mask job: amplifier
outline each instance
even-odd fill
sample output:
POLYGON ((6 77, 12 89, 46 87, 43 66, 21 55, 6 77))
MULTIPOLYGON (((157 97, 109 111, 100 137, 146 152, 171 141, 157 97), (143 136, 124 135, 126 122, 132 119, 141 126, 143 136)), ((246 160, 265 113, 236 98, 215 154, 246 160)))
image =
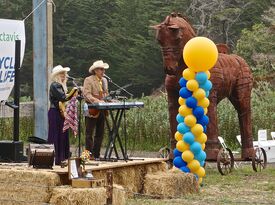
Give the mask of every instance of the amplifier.
POLYGON ((52 169, 52 168, 54 161, 54 145, 50 144, 29 144, 28 155, 28 163, 30 167, 31 165, 35 168, 41 168, 52 169))
POLYGON ((21 141, 0 141, 0 161, 11 162, 21 162, 23 159, 23 142, 21 141))

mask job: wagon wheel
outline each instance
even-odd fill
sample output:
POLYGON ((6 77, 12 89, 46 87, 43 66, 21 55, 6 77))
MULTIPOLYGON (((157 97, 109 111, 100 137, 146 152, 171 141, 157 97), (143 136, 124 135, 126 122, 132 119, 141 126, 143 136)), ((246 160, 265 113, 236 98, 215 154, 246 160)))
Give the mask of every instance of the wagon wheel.
POLYGON ((160 149, 159 152, 159 157, 161 158, 168 159, 169 158, 170 150, 169 148, 165 147, 164 147, 160 149))
POLYGON ((217 158, 217 166, 218 170, 221 174, 222 175, 226 175, 233 171, 234 165, 234 157, 232 152, 229 148, 223 149, 225 148, 221 148, 219 151, 217 158))
POLYGON ((259 171, 260 172, 263 170, 261 169, 265 169, 267 164, 267 159, 265 150, 262 148, 257 147, 255 150, 254 155, 252 157, 252 166, 254 171, 257 172, 259 171))

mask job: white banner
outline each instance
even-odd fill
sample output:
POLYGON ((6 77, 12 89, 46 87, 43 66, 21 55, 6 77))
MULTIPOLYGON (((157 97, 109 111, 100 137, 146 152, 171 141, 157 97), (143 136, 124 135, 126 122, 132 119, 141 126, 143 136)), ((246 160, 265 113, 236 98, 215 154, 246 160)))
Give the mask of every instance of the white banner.
POLYGON ((21 40, 21 66, 23 61, 25 48, 25 28, 24 23, 23 21, 3 19, 0 19, 0 101, 6 101, 8 98, 13 88, 14 84, 15 72, 14 68, 15 60, 15 40, 21 40))

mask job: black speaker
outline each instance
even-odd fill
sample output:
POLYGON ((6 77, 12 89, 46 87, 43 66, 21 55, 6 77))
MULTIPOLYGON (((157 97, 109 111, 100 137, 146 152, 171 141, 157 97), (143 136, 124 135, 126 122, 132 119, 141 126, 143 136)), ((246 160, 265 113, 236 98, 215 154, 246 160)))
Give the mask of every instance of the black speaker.
POLYGON ((48 144, 29 144, 28 155, 28 162, 29 166, 33 166, 35 168, 39 168, 52 169, 52 168, 54 161, 54 145, 48 144))
POLYGON ((11 162, 20 162, 24 159, 23 156, 23 142, 21 141, 0 141, 0 161, 11 162))

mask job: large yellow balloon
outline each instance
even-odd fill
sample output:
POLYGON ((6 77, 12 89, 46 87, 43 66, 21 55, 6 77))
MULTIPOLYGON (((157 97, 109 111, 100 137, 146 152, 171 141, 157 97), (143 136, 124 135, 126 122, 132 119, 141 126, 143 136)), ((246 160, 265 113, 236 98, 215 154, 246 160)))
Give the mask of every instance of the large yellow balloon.
POLYGON ((182 140, 181 140, 177 142, 176 147, 180 152, 183 152, 190 149, 188 148, 190 147, 189 144, 186 143, 182 140))
POLYGON ((185 105, 183 105, 179 107, 179 111, 180 115, 184 116, 184 117, 189 115, 192 114, 192 109, 188 107, 184 104, 185 105))
POLYGON ((197 121, 195 116, 191 114, 188 115, 184 118, 184 122, 187 126, 192 127, 196 124, 197 121))
POLYGON ((186 69, 184 69, 182 75, 185 80, 188 80, 195 79, 195 72, 188 68, 186 69))
POLYGON ((185 99, 181 97, 179 97, 178 101, 179 105, 184 105, 185 103, 185 99))
POLYGON ((179 132, 178 131, 176 132, 174 138, 175 136, 176 141, 179 141, 183 139, 183 135, 179 132))
POLYGON ((207 135, 205 133, 201 133, 201 134, 195 137, 195 141, 199 142, 201 144, 205 144, 207 140, 207 135))
POLYGON ((193 174, 194 173, 200 168, 200 164, 199 161, 194 159, 195 160, 190 161, 187 166, 190 170, 193 174))
POLYGON ((201 88, 198 89, 193 92, 193 97, 197 99, 198 101, 206 97, 206 95, 205 91, 201 88))
POLYGON ((205 175, 205 169, 202 167, 199 168, 199 169, 195 171, 195 174, 197 174, 199 178, 206 176, 205 175))
POLYGON ((186 85, 186 87, 189 88, 187 89, 191 91, 195 91, 199 88, 199 84, 196 80, 192 79, 190 81, 189 79, 186 85))
POLYGON ((214 42, 209 39, 205 37, 195 37, 188 41, 185 46, 183 50, 183 56, 185 64, 191 69, 196 72, 206 71, 210 69, 215 65, 218 58, 218 51, 216 46, 214 42))
POLYGON ((194 125, 191 129, 191 132, 196 136, 200 136, 203 132, 203 126, 199 124, 194 125))
POLYGON ((182 158, 185 162, 189 163, 189 162, 193 161, 194 157, 194 154, 189 150, 187 150, 182 153, 182 158))

